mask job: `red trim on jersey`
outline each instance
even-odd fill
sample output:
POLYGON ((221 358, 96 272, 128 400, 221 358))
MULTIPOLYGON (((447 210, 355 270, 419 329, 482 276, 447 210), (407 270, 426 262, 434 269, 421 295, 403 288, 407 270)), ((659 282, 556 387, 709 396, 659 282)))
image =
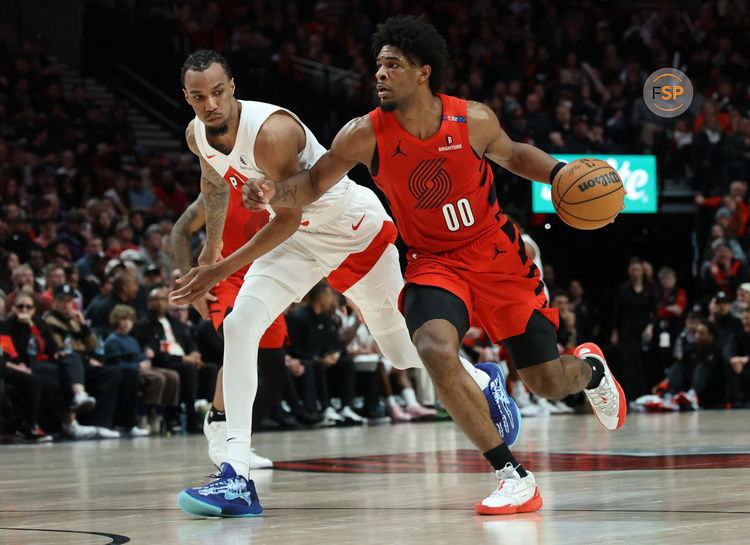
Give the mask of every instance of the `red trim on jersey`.
MULTIPOLYGON (((224 259, 239 249, 270 221, 270 215, 268 211, 264 210, 257 212, 250 211, 242 205, 241 184, 237 189, 229 179, 243 176, 232 168, 225 176, 225 179, 230 186, 230 196, 222 239, 223 245, 221 254, 224 259)), ((248 268, 249 264, 234 273, 242 279, 248 268)))
POLYGON ((397 235, 397 229, 391 221, 385 221, 380 231, 373 239, 365 250, 348 256, 340 266, 329 274, 327 278, 331 286, 340 293, 344 293, 368 273, 377 262, 390 244, 395 242, 397 235))

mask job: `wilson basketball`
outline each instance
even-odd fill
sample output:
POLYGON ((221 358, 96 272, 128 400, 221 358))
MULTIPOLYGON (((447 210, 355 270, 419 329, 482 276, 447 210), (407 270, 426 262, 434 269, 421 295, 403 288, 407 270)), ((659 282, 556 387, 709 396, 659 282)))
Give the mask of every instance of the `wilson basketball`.
POLYGON ((621 178, 615 169, 600 159, 582 158, 571 162, 563 167, 552 182, 551 193, 553 205, 560 219, 572 227, 584 230, 598 229, 612 222, 621 210, 624 202, 625 191, 621 178))

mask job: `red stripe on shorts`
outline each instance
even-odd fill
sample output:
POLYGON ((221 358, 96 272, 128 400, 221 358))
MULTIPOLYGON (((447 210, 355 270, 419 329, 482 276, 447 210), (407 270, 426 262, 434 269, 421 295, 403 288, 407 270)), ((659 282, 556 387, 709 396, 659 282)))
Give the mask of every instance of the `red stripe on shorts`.
POLYGON ((344 293, 368 273, 377 262, 390 244, 396 241, 397 230, 393 222, 385 221, 380 231, 373 239, 366 249, 360 252, 349 255, 340 266, 327 276, 329 283, 337 292, 344 293))

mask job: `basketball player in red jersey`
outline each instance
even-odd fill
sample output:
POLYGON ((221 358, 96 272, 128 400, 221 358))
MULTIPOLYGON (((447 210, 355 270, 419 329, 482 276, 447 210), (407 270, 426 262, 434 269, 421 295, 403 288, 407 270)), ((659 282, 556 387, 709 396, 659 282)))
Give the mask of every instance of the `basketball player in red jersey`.
MULTIPOLYGON (((283 385, 287 331, 284 316, 280 315, 266 331, 260 341, 258 353, 258 369, 262 386, 254 403, 253 422, 255 426, 268 414, 275 403, 280 398, 283 385)), ((252 212, 242 206, 239 192, 231 192, 222 238, 221 257, 227 257, 240 248, 270 220, 268 211, 252 212)), ((211 320, 216 331, 221 337, 224 318, 231 311, 249 265, 240 269, 215 286, 210 293, 194 302, 194 306, 204 320, 211 320)), ((175 222, 170 238, 179 269, 184 275, 193 267, 190 252, 190 235, 204 226, 207 218, 201 194, 200 194, 175 222)), ((212 409, 207 413, 203 428, 208 444, 208 451, 211 461, 218 467, 226 457, 226 423, 223 390, 223 366, 218 375, 212 409)), ((251 450, 250 459, 250 469, 272 468, 273 462, 251 450)))
MULTIPOLYGON (((282 207, 259 231, 238 250, 219 260, 230 195, 234 192, 241 197, 242 186, 250 176, 283 179, 314 164, 327 151, 296 115, 277 105, 234 98, 235 85, 227 61, 216 52, 202 50, 189 55, 180 71, 184 95, 196 114, 186 130, 187 145, 200 159, 202 197, 206 214, 206 243, 199 258, 199 264, 176 282, 182 286, 169 294, 172 302, 193 303, 202 299, 218 282, 250 263, 230 314, 224 319, 224 372, 223 383, 227 425, 226 455, 215 481, 200 487, 184 489, 178 496, 178 505, 188 513, 201 516, 260 516, 262 508, 249 472, 253 404, 258 384, 257 359, 259 340, 273 321, 291 302, 298 301, 323 277, 358 306, 381 351, 398 368, 423 366, 397 302, 404 283, 395 246, 396 228, 375 194, 367 188, 355 185, 346 175, 313 203, 299 208, 282 207)), ((489 363, 474 366, 464 360, 460 379, 477 391, 475 412, 512 444, 520 431, 520 416, 514 402, 507 395, 499 366, 489 363)))
POLYGON ((584 390, 602 424, 608 429, 618 429, 625 421, 626 405, 624 393, 608 369, 601 350, 591 342, 577 347, 574 355, 559 355, 556 344, 557 310, 549 308, 538 269, 529 258, 517 228, 502 215, 493 187, 493 176, 488 159, 524 178, 550 183, 563 165, 536 147, 510 141, 492 110, 483 104, 435 93, 442 85, 448 47, 434 27, 412 16, 396 16, 381 24, 373 38, 379 108, 344 125, 329 150, 312 167, 277 183, 267 180, 248 180, 243 191, 243 200, 250 209, 260 209, 269 202, 275 211, 284 206, 301 206, 314 201, 359 162, 369 167, 376 184, 388 199, 401 236, 410 248, 401 305, 412 339, 447 410, 495 468, 499 483, 491 495, 474 506, 479 514, 504 514, 537 510, 542 503, 533 475, 519 464, 487 419, 475 418, 476 395, 459 377, 458 349, 473 310, 494 342, 502 342, 532 393, 555 400, 584 390))

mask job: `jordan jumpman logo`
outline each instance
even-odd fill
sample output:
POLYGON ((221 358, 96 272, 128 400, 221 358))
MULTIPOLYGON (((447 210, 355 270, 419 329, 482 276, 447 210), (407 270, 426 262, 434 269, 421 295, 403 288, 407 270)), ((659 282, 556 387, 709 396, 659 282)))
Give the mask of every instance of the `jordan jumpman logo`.
POLYGON ((403 152, 400 148, 400 140, 399 140, 392 157, 393 158, 399 154, 401 154, 405 156, 407 156, 407 154, 403 152))

